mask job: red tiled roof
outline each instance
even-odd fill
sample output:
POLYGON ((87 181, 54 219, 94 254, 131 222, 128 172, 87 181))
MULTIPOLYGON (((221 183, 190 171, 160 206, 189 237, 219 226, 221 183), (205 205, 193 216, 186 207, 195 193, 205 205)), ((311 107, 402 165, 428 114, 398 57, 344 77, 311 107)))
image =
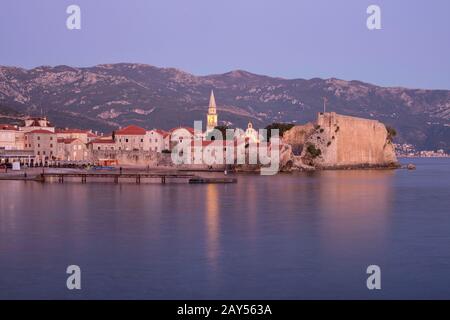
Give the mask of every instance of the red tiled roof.
POLYGON ((57 141, 59 143, 70 144, 75 141, 78 140, 80 139, 74 138, 67 138, 69 139, 62 138, 58 138, 57 141))
POLYGON ((162 135, 163 135, 163 136, 168 134, 169 133, 165 131, 160 129, 154 129, 154 131, 162 135))
POLYGON ((12 125, 6 124, 0 124, 0 130, 11 130, 18 131, 19 129, 12 125))
POLYGON ((168 137, 166 136, 170 135, 170 133, 164 130, 160 129, 153 129, 148 131, 153 131, 161 135, 162 136, 164 137, 162 138, 168 137))
POLYGON ((100 139, 96 139, 90 142, 92 144, 111 144, 115 143, 115 141, 111 139, 104 139, 98 138, 100 139))
POLYGON ((68 134, 75 133, 83 133, 87 134, 88 132, 87 130, 75 129, 58 129, 57 128, 56 133, 68 134))
POLYGON ((190 127, 177 127, 179 128, 174 128, 169 131, 172 133, 177 130, 182 129, 184 129, 188 131, 193 135, 195 131, 194 132, 194 128, 190 127))
POLYGON ((36 129, 38 130, 34 130, 26 133, 27 134, 54 134, 54 133, 48 130, 40 129, 36 129))
POLYGON ((116 135, 144 135, 146 134, 146 130, 145 129, 134 125, 130 125, 115 132, 116 135))
POLYGON ((91 132, 88 132, 88 137, 93 138, 94 138, 99 136, 91 132))

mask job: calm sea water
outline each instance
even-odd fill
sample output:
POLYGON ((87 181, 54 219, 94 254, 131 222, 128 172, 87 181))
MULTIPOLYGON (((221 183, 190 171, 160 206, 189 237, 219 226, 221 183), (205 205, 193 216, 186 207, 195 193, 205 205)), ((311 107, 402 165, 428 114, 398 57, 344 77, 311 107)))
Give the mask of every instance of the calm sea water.
POLYGON ((236 185, 203 185, 169 184, 165 185, 101 184, 12 182, 0 181, 0 298, 76 299, 81 298, 198 299, 245 299, 360 298, 450 298, 450 159, 415 159, 417 171, 330 171, 311 174, 281 175, 274 177, 240 176, 236 185), (66 290, 66 267, 72 264, 80 265, 82 272, 82 291, 66 290), (366 267, 373 264, 380 265, 382 274, 382 290, 370 292, 366 287, 366 267))

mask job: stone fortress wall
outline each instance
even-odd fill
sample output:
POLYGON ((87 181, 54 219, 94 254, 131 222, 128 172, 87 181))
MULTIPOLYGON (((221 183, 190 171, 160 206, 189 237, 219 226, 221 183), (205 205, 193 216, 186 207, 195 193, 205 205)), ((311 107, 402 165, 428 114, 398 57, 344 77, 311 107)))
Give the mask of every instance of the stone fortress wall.
MULTIPOLYGON (((393 145, 388 138, 388 132, 384 124, 376 120, 366 119, 349 116, 339 115, 334 112, 328 113, 319 113, 314 133, 308 138, 305 145, 313 144, 316 149, 320 149, 320 156, 315 157, 313 161, 314 166, 324 168, 366 166, 392 166, 398 163, 393 145)), ((307 157, 307 151, 304 147, 302 155, 307 157)))
POLYGON ((91 154, 92 161, 95 162, 105 159, 112 160, 116 160, 119 165, 140 166, 152 166, 165 165, 167 161, 167 155, 166 155, 152 151, 136 150, 131 151, 119 150, 93 150, 91 154))

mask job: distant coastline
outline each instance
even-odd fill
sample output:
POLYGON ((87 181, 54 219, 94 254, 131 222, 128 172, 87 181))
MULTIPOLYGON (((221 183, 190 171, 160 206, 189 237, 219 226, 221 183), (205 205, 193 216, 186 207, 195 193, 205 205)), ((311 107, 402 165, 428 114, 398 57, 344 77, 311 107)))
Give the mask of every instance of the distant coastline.
POLYGON ((450 158, 450 154, 446 154, 438 155, 440 154, 430 155, 421 155, 419 154, 415 155, 411 155, 397 154, 397 156, 399 159, 406 158, 450 158))

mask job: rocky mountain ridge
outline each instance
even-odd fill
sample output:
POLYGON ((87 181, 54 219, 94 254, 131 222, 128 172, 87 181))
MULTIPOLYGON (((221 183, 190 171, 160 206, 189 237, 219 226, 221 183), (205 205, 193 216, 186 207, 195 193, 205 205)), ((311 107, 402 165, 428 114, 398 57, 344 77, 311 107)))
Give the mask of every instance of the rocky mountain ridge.
POLYGON ((301 124, 315 119, 318 112, 323 110, 323 97, 328 98, 327 111, 334 111, 341 114, 379 120, 395 128, 398 132, 397 143, 413 143, 418 149, 441 149, 450 150, 450 90, 438 90, 411 89, 396 87, 382 87, 358 81, 348 81, 337 79, 286 79, 254 74, 243 70, 236 70, 223 74, 198 76, 173 68, 160 68, 143 64, 122 63, 118 64, 105 64, 84 68, 65 66, 43 66, 32 69, 0 66, 0 105, 19 114, 47 115, 57 126, 89 128, 106 132, 129 123, 149 128, 156 127, 167 129, 182 125, 192 126, 194 120, 205 120, 210 89, 214 89, 218 106, 220 124, 245 127, 249 120, 257 127, 263 127, 273 122, 289 122, 301 124))

